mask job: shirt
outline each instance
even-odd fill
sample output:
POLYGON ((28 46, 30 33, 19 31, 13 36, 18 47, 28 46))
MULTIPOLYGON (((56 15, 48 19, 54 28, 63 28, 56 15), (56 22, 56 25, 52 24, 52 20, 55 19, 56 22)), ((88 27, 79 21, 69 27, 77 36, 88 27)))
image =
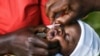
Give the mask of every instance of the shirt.
POLYGON ((46 15, 45 12, 45 5, 47 1, 48 0, 0 0, 0 35, 3 34, 4 34, 15 31, 22 28, 30 26, 36 26, 40 24, 41 22, 46 25, 50 24, 49 20, 46 15))

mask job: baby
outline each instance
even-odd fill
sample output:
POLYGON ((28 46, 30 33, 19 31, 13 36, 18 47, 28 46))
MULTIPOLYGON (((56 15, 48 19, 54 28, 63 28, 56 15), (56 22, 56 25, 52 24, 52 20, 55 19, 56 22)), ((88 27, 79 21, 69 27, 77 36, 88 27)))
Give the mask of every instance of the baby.
MULTIPOLYGON (((48 56, 54 56, 54 54, 56 53, 60 53, 64 56, 98 56, 100 52, 100 41, 99 37, 91 27, 87 24, 79 20, 77 21, 70 23, 72 24, 66 25, 55 25, 52 27, 48 27, 51 29, 45 29, 45 27, 42 27, 40 26, 33 29, 34 28, 30 28, 24 29, 20 31, 14 32, 16 33, 7 34, 5 38, 5 36, 1 36, 0 41, 0 54, 10 53, 14 53, 17 56, 30 56, 31 54, 29 55, 28 51, 34 51, 34 49, 30 49, 27 51, 28 50, 24 49, 28 47, 27 43, 28 45, 29 41, 28 39, 30 39, 34 37, 36 39, 39 37, 34 35, 35 34, 38 32, 47 32, 46 35, 47 33, 46 39, 47 37, 48 42, 51 42, 47 45, 49 45, 49 48, 47 48, 51 50, 53 48, 54 50, 54 48, 58 50, 56 51, 52 51, 55 52, 55 53, 53 54, 50 53, 48 56), (26 44, 23 43, 25 42, 26 44), (22 49, 19 49, 20 48, 22 49)), ((39 55, 34 55, 37 56, 41 56, 39 55)), ((43 54, 42 52, 41 55, 43 54)))
POLYGON ((47 34, 47 37, 48 41, 55 42, 59 42, 60 46, 60 53, 64 56, 98 56, 100 52, 100 41, 99 37, 93 29, 87 24, 79 20, 75 22, 70 23, 72 24, 67 25, 63 25, 51 27, 49 27, 50 29, 47 34))

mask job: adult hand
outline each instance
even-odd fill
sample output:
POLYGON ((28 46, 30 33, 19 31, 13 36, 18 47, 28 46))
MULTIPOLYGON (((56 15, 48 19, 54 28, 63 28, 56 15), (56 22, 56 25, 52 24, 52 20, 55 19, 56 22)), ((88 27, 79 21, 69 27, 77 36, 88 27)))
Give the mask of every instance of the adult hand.
MULTIPOLYGON (((47 45, 52 46, 52 43, 48 42, 46 39, 42 38, 39 37, 35 35, 32 29, 33 28, 28 28, 30 29, 25 29, 19 30, 16 32, 11 33, 6 35, 0 36, 1 37, 0 40, 0 49, 1 47, 0 51, 1 49, 0 54, 11 53, 15 54, 17 56, 33 56, 31 55, 40 56, 46 56, 50 55, 51 56, 55 54, 56 52, 57 54, 57 49, 53 49, 52 47, 52 49, 48 47, 49 46, 47 45)), ((39 27, 38 29, 35 29, 37 32, 39 28, 39 30, 41 29, 39 27)), ((40 32, 42 31, 40 31, 39 31, 40 32)))
POLYGON ((93 7, 95 3, 95 1, 93 0, 48 0, 47 4, 46 5, 46 13, 49 18, 50 18, 52 24, 55 20, 56 23, 60 23, 64 24, 69 23, 74 20, 81 18, 85 16, 92 11, 93 11, 93 7))
POLYGON ((0 54, 5 53, 10 53, 8 52, 15 54, 17 56, 30 56, 34 55, 39 56, 47 56, 48 55, 48 51, 47 50, 48 46, 47 41, 43 39, 38 37, 35 35, 33 35, 35 34, 28 30, 23 30, 21 31, 20 31, 9 34, 2 36, 0 36, 1 37, 0 40, 0 47, 1 47, 0 51, 1 49, 0 54))

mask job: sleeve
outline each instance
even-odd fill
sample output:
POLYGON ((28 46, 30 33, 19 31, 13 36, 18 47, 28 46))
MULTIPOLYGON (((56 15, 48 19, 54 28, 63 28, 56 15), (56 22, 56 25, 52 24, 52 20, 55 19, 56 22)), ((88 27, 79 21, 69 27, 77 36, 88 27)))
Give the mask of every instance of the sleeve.
POLYGON ((41 14, 43 22, 45 25, 49 25, 50 24, 50 20, 49 19, 46 15, 45 11, 45 7, 47 0, 41 0, 41 5, 40 3, 41 7, 41 14))
POLYGON ((39 9, 40 10, 39 8, 38 1, 39 0, 0 0, 0 35, 3 34, 10 33, 8 32, 16 31, 16 30, 21 28, 24 27, 31 25, 38 25, 39 24, 40 16, 39 17, 40 13, 39 9))

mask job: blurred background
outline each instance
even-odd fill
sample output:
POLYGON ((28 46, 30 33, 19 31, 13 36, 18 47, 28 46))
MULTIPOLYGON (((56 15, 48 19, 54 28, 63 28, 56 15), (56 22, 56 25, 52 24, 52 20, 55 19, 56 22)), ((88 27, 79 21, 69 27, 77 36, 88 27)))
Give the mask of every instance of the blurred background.
POLYGON ((94 29, 98 34, 100 37, 100 12, 93 12, 91 13, 87 16, 84 18, 84 21, 88 23, 90 26, 94 28, 94 29))

